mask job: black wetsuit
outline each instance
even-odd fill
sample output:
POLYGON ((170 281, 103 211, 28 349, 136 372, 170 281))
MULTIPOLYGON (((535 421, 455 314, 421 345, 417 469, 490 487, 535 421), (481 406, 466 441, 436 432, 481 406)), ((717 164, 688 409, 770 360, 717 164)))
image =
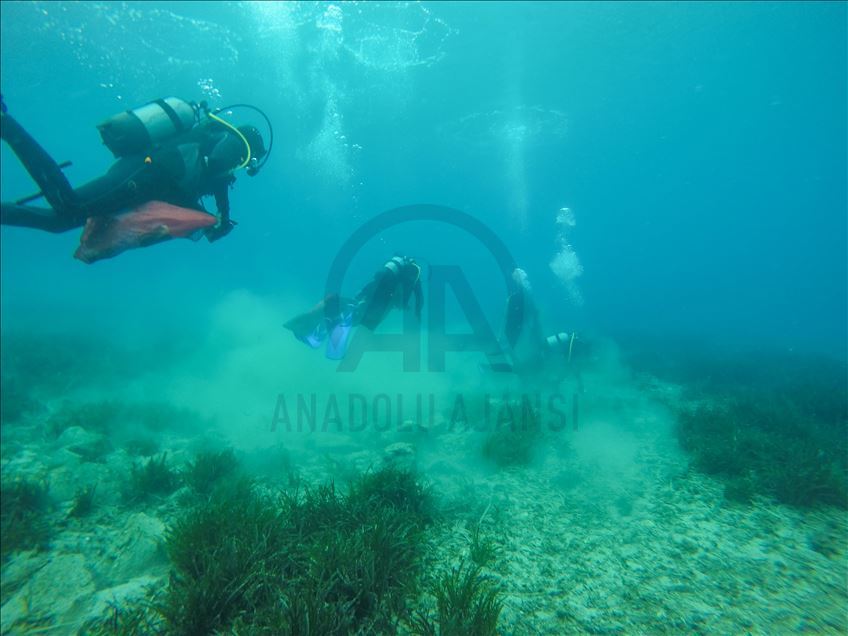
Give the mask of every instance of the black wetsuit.
POLYGON ((359 307, 355 320, 373 331, 394 307, 405 308, 414 293, 416 300, 415 311, 418 318, 420 317, 423 298, 420 277, 420 268, 411 258, 397 256, 390 260, 376 273, 374 277, 357 295, 355 299, 359 307))
POLYGON ((542 364, 546 345, 542 330, 537 308, 529 292, 523 286, 519 286, 507 299, 505 332, 505 336, 510 348, 513 367, 518 373, 524 373, 539 369, 542 364))
POLYGON ((244 142, 215 122, 203 122, 182 135, 161 145, 147 153, 123 157, 117 160, 104 175, 75 189, 70 184, 57 163, 9 114, 3 112, 0 116, 0 135, 10 146, 39 187, 51 208, 44 208, 3 202, 0 214, 0 224, 38 228, 52 232, 62 232, 84 225, 87 218, 115 214, 132 209, 152 200, 156 200, 182 207, 205 211, 200 199, 208 194, 215 197, 220 222, 206 233, 211 241, 228 233, 232 226, 229 216, 228 188, 234 180, 231 172, 240 162, 245 153, 244 142))
POLYGON ((540 345, 544 342, 537 309, 529 293, 523 287, 519 287, 507 299, 505 335, 511 348, 515 348, 518 344, 519 339, 524 334, 534 342, 540 345))
POLYGON ((288 321, 284 326, 292 330, 297 338, 313 347, 317 347, 337 326, 344 324, 349 326, 362 325, 373 331, 394 307, 405 308, 413 294, 416 298, 415 313, 420 318, 423 298, 420 277, 420 267, 410 258, 397 256, 390 260, 377 272, 372 280, 353 298, 343 298, 334 293, 327 296, 311 310, 288 321))

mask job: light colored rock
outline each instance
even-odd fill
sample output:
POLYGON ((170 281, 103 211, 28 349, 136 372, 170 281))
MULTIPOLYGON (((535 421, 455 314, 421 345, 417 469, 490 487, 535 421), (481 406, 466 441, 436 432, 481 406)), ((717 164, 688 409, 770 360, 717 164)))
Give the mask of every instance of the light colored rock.
POLYGON ((50 620, 57 625, 73 624, 77 620, 83 609, 88 606, 89 596, 93 593, 95 588, 92 576, 86 566, 83 554, 65 554, 56 556, 49 560, 4 604, 0 613, 0 628, 3 634, 26 633, 28 624, 43 620, 50 620))
POLYGON ((4 479, 32 479, 39 480, 44 478, 48 471, 44 462, 44 454, 34 452, 31 450, 24 450, 17 454, 6 462, 3 463, 3 471, 4 479))
POLYGON ((405 442, 397 442, 384 448, 383 455, 386 463, 402 469, 412 469, 415 463, 416 455, 415 448, 411 443, 405 442))
POLYGON ((387 458, 400 458, 413 456, 415 452, 414 446, 410 443, 406 442, 397 442, 384 448, 384 453, 387 458))
POLYGON ((88 462, 84 462, 77 465, 67 465, 55 469, 50 473, 49 492, 54 501, 70 503, 81 489, 92 486, 96 486, 95 507, 104 504, 106 492, 116 484, 116 480, 111 478, 111 474, 106 465, 88 462))
POLYGON ((100 579, 118 584, 151 572, 158 567, 163 567, 168 563, 164 548, 166 526, 160 519, 138 512, 127 519, 122 529, 112 535, 102 557, 96 561, 92 567, 100 579))
POLYGON ((3 564, 0 577, 0 587, 2 594, 1 606, 30 579, 34 576, 37 571, 44 567, 49 558, 46 554, 31 550, 16 553, 10 556, 7 562, 3 564))
POLYGON ((63 447, 89 444, 98 441, 102 436, 96 433, 90 432, 79 426, 71 426, 64 430, 58 438, 55 444, 59 447, 63 447))
POLYGON ((147 598, 149 589, 161 588, 166 585, 165 577, 145 576, 139 576, 119 585, 97 591, 90 602, 90 610, 84 618, 83 622, 91 620, 101 620, 109 615, 113 607, 126 607, 147 598))
POLYGON ((81 457, 77 454, 72 452, 67 448, 61 448, 49 454, 45 457, 45 462, 49 470, 51 477, 51 481, 53 481, 52 476, 57 469, 63 468, 67 468, 72 470, 78 467, 81 462, 81 457))

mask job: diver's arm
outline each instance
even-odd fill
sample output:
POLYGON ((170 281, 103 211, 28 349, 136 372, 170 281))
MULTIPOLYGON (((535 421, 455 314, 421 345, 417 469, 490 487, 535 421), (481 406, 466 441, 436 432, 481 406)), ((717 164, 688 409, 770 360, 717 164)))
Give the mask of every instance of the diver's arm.
POLYGON ((217 134, 211 135, 204 145, 205 164, 209 174, 213 175, 224 174, 244 161, 245 148, 244 144, 234 134, 217 132, 217 134))
POLYGON ((227 235, 233 228, 235 224, 230 218, 229 214, 230 210, 228 191, 232 179, 221 179, 215 186, 212 192, 214 197, 219 218, 218 224, 208 230, 206 234, 209 241, 213 242, 227 235))
POLYGON ((510 348, 515 348, 519 337, 523 327, 524 313, 524 309, 523 292, 517 291, 509 295, 507 300, 505 326, 505 336, 510 348))
POLYGON ((213 194, 215 199, 216 207, 222 225, 230 223, 230 219, 229 214, 230 210, 229 197, 228 193, 230 182, 229 180, 221 180, 215 187, 213 194))

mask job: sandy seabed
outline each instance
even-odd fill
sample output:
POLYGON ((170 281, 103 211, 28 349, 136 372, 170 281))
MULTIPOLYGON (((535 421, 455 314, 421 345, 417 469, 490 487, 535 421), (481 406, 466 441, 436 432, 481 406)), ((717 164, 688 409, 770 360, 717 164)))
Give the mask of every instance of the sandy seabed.
MULTIPOLYGON (((480 460, 481 434, 446 426, 444 418, 431 430, 408 436, 392 432, 370 441, 338 435, 306 442, 279 434, 271 447, 239 450, 238 440, 226 434, 159 432, 157 442, 175 466, 190 460, 199 449, 230 444, 254 465, 275 463, 275 457, 310 481, 321 482, 377 465, 388 456, 413 464, 438 495, 446 520, 430 530, 427 560, 437 569, 456 565, 468 553, 469 529, 476 525, 496 548, 495 560, 483 571, 499 585, 504 597, 499 630, 506 634, 714 634, 848 633, 847 525, 845 511, 828 508, 805 512, 761 499, 744 506, 725 501, 721 484, 690 469, 673 436, 672 406, 683 399, 682 387, 649 378, 616 377, 586 375, 579 429, 542 433, 531 466, 499 469, 480 460)), ((75 425, 47 442, 42 414, 3 426, 2 479, 48 479, 54 508, 49 514, 57 529, 47 550, 14 553, 2 569, 2 634, 76 633, 82 623, 142 597, 147 589, 164 589, 169 566, 163 545, 168 525, 180 511, 179 492, 144 506, 121 505, 120 484, 134 460, 121 448, 98 462, 85 461, 74 449, 95 442, 97 434, 75 425), (81 485, 97 483, 99 506, 89 518, 67 519, 73 495, 81 485)))

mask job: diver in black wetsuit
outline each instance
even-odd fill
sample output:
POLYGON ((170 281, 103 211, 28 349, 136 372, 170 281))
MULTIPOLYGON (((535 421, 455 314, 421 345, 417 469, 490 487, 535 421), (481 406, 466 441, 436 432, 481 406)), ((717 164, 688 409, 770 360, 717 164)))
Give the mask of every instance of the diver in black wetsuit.
POLYGON ((373 332, 393 308, 405 309, 414 294, 415 298, 415 315, 420 320, 423 301, 421 282, 421 268, 412 257, 396 255, 375 273, 373 279, 362 288, 354 298, 342 298, 336 294, 330 294, 308 312, 300 315, 287 322, 284 326, 293 331, 296 338, 316 349, 329 337, 328 357, 337 359, 343 356, 351 328, 361 324, 373 332))
POLYGON ((513 273, 514 288, 507 299, 504 335, 508 348, 510 362, 493 365, 493 370, 514 372, 527 379, 544 380, 549 379, 553 381, 567 371, 577 372, 573 365, 577 358, 575 352, 579 351, 581 359, 585 357, 587 350, 585 341, 574 333, 561 332, 547 337, 544 336, 537 308, 533 299, 526 273, 518 267, 513 273))
POLYGON ((420 320, 423 298, 420 278, 421 268, 412 257, 396 255, 374 274, 374 278, 355 296, 357 322, 372 330, 376 329, 392 308, 405 309, 413 294, 415 297, 415 316, 420 320))
POLYGON ((531 294, 530 286, 526 274, 522 269, 516 268, 513 273, 513 289, 507 298, 505 327, 504 333, 512 361, 511 370, 521 374, 536 372, 544 365, 544 339, 537 308, 531 294))
POLYGON ((232 172, 239 167, 248 167, 248 174, 255 174, 264 163, 257 163, 266 153, 261 134, 254 126, 234 127, 206 110, 207 118, 199 122, 201 108, 175 98, 166 98, 118 115, 98 126, 104 141, 117 158, 106 174, 74 190, 57 163, 8 112, 4 102, 0 114, 0 135, 9 145, 41 190, 39 194, 15 203, 2 202, 0 224, 30 227, 53 232, 62 232, 85 225, 87 218, 116 215, 155 200, 203 212, 201 197, 214 195, 219 222, 206 230, 206 237, 213 242, 229 233, 235 224, 230 218, 228 190, 235 180, 232 172), (52 207, 40 208, 25 204, 42 195, 52 207))

